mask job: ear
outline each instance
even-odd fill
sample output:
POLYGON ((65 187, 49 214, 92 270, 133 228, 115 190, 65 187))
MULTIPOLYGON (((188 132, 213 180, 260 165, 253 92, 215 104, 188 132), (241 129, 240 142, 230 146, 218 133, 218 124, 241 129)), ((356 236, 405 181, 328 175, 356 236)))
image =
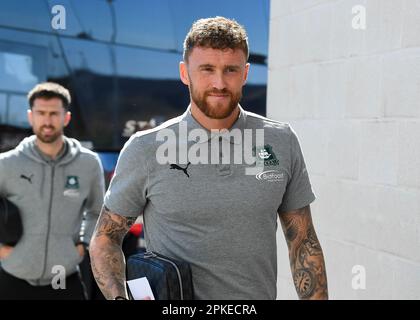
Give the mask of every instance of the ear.
POLYGON ((181 61, 179 65, 179 71, 181 80, 185 85, 189 86, 190 82, 189 80, 187 66, 186 62, 182 61, 181 61))
POLYGON ((248 77, 249 67, 250 69, 250 63, 246 63, 244 75, 243 81, 243 85, 245 85, 248 77))
POLYGON ((64 127, 66 127, 69 123, 71 119, 71 112, 67 111, 65 115, 64 123, 64 127))
POLYGON ((33 125, 33 114, 31 109, 28 109, 27 111, 27 115, 28 121, 32 127, 33 125))

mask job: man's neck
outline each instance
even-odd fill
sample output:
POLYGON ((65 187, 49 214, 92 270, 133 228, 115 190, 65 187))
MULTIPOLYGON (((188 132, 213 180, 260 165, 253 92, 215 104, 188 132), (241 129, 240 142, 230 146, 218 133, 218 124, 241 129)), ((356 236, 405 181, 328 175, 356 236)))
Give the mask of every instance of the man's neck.
POLYGON ((45 143, 41 141, 37 138, 35 142, 38 148, 42 153, 51 158, 54 160, 60 152, 64 146, 64 137, 62 136, 55 141, 51 143, 45 143))
POLYGON ((209 130, 216 129, 214 130, 230 129, 238 118, 240 112, 239 105, 235 108, 233 112, 227 117, 222 119, 214 119, 210 118, 203 113, 194 103, 191 103, 191 113, 194 118, 200 125, 209 130))

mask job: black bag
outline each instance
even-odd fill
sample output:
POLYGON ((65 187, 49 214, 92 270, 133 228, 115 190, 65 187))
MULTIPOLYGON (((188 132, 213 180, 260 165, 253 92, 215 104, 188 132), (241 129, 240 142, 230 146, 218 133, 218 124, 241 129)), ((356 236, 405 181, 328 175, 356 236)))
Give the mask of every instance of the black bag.
POLYGON ((19 210, 16 205, 7 199, 0 196, 0 243, 5 244, 11 246, 15 246, 22 236, 23 230, 22 222, 19 210))
POLYGON ((148 251, 131 255, 127 261, 127 280, 134 280, 142 277, 146 277, 150 284, 153 293, 156 300, 190 300, 194 299, 192 278, 190 265, 186 262, 175 260, 154 252, 148 251))

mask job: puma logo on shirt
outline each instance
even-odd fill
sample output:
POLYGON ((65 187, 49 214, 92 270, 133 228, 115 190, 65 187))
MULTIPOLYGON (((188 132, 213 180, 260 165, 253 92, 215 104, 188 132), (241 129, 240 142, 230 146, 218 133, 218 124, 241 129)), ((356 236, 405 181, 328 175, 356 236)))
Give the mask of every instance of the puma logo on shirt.
POLYGON ((33 173, 30 177, 29 177, 22 174, 21 174, 20 178, 26 180, 31 184, 32 184, 33 173))
POLYGON ((184 168, 183 168, 176 164, 170 164, 170 169, 182 170, 187 176, 188 178, 190 177, 187 171, 187 169, 190 164, 190 162, 188 162, 187 166, 184 168))

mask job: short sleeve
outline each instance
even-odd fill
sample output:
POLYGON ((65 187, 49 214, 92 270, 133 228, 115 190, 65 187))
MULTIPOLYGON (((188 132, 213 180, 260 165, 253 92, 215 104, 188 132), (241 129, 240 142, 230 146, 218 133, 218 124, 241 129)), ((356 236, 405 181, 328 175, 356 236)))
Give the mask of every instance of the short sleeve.
POLYGON ((123 216, 132 217, 137 217, 142 213, 146 202, 146 191, 148 178, 147 165, 144 156, 144 151, 141 146, 140 137, 132 136, 125 144, 119 156, 114 174, 104 198, 104 205, 112 212, 123 216))
POLYGON ((305 163, 303 154, 297 137, 292 128, 291 131, 290 141, 291 153, 291 176, 287 185, 286 190, 283 196, 281 205, 278 209, 278 213, 286 212, 302 208, 308 205, 316 199, 315 195, 312 189, 307 169, 305 163))

